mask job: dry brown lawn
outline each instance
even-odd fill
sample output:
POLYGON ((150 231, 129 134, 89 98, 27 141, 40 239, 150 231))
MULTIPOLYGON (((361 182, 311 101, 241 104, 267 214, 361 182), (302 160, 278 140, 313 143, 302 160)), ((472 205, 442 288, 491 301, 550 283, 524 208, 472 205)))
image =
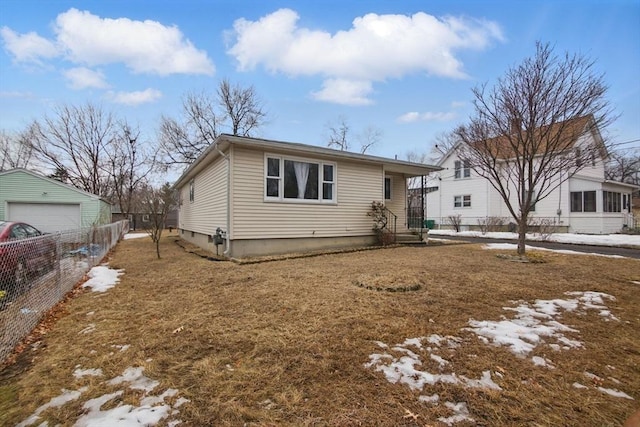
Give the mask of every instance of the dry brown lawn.
MULTIPOLYGON (((105 293, 82 291, 63 305, 50 327, 0 372, 0 425, 14 426, 65 390, 83 390, 81 398, 40 411, 37 424, 72 426, 85 411, 83 402, 122 389, 124 393, 103 406, 103 410, 124 404, 139 405, 144 391, 107 383, 130 367, 143 367, 146 377, 159 381, 154 396, 173 388, 179 392, 164 399, 179 411, 159 423, 180 420, 184 426, 415 426, 442 425, 437 418, 454 415, 444 402, 465 402, 473 422, 461 422, 454 425, 521 426, 619 426, 640 406, 640 284, 640 264, 637 260, 544 253, 537 256, 543 263, 520 263, 497 257, 498 252, 483 250, 480 245, 461 244, 416 248, 402 247, 248 264, 212 261, 188 252, 175 243, 175 235, 162 238, 162 259, 157 261, 150 238, 121 241, 108 260, 110 267, 125 270, 118 285, 105 293), (598 291, 616 297, 605 304, 620 321, 608 321, 596 311, 562 313, 558 320, 580 332, 566 334, 582 342, 584 347, 556 352, 541 344, 531 354, 552 360, 556 369, 534 365, 530 358, 518 358, 506 348, 485 344, 467 329, 469 319, 496 320, 514 315, 504 309, 522 301, 563 298, 571 291, 598 291), (381 372, 367 366, 370 354, 385 352, 376 342, 392 345, 433 334, 460 337, 461 346, 441 353, 450 362, 441 372, 478 379, 488 370, 502 391, 438 383, 416 391, 402 383, 390 383, 381 372), (75 369, 102 369, 102 376, 73 377, 75 369), (598 387, 623 391, 634 400, 603 393, 598 387), (420 401, 419 396, 439 395, 439 404, 420 401), (190 400, 178 408, 177 398, 190 400), (585 372, 599 376, 587 379, 585 372)), ((423 369, 438 373, 438 367, 423 350, 423 369)))

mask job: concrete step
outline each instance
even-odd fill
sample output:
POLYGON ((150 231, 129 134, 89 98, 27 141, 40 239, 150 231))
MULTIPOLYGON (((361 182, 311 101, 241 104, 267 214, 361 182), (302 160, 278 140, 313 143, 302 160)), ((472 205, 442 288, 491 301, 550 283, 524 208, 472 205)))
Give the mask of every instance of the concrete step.
POLYGON ((425 245, 426 243, 422 240, 420 239, 419 235, 411 233, 400 233, 396 234, 396 243, 406 245, 425 245))

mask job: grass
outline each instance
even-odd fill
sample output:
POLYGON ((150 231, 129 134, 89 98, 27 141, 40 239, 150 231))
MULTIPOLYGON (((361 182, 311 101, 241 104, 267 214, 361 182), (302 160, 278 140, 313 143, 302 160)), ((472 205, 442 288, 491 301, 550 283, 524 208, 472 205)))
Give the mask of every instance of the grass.
MULTIPOLYGON (((478 425, 504 426, 619 426, 637 408, 640 394, 640 288, 630 281, 640 281, 640 263, 636 260, 543 253, 541 263, 515 263, 496 256, 501 252, 484 250, 478 245, 458 244, 433 247, 400 247, 249 264, 213 261, 197 255, 176 244, 176 236, 163 237, 159 261, 149 238, 122 241, 108 259, 110 266, 126 270, 118 286, 105 293, 82 291, 58 308, 42 334, 0 372, 0 425, 16 425, 64 389, 73 390, 86 386, 82 399, 42 411, 40 422, 71 427, 83 412, 82 402, 123 388, 106 383, 129 367, 144 367, 144 375, 160 382, 157 391, 176 389, 191 402, 180 406, 178 417, 184 425, 255 426, 416 426, 439 425, 437 418, 452 415, 446 407, 419 402, 418 396, 438 393, 442 401, 465 402, 478 425), (577 330, 585 348, 550 353, 544 346, 534 350, 539 356, 552 358, 556 368, 535 367, 529 359, 518 358, 503 347, 487 346, 466 330, 468 319, 499 320, 512 301, 563 298, 566 291, 600 291, 616 296, 607 304, 619 321, 606 322, 596 313, 564 313, 561 321, 577 330), (503 375, 493 377, 503 391, 464 388, 450 383, 427 386, 421 393, 401 384, 390 384, 381 373, 365 367, 370 354, 381 351, 376 341, 392 344, 431 334, 461 336, 464 345, 447 355, 456 374, 478 379, 486 369, 503 375), (595 385, 624 391, 636 400, 611 397, 590 386, 595 385), (74 378, 72 373, 78 368, 101 368, 104 376, 74 378), (588 371, 604 379, 601 384, 590 384, 583 372, 588 371), (590 385, 589 389, 575 389, 574 382, 590 385), (406 292, 385 292, 407 286, 406 292), (80 333, 93 325, 93 333, 80 333)), ((129 389, 112 404, 139 404, 141 392, 129 389)))

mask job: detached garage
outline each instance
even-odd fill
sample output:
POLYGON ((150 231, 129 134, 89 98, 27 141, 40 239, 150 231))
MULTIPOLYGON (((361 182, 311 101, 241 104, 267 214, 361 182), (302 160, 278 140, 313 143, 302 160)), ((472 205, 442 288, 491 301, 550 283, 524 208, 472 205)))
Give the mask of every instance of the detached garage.
POLYGON ((58 181, 24 169, 14 169, 0 173, 0 220, 26 222, 45 232, 53 232, 105 224, 110 222, 111 212, 111 204, 97 196, 58 181))

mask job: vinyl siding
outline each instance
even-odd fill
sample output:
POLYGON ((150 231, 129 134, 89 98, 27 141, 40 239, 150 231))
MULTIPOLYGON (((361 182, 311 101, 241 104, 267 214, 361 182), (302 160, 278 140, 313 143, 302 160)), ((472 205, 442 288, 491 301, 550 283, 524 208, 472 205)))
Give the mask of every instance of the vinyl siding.
POLYGON ((226 230, 227 213, 226 206, 227 200, 226 193, 227 179, 226 174, 228 161, 223 158, 217 158, 194 178, 194 199, 192 203, 189 197, 190 187, 189 183, 180 188, 180 199, 181 203, 179 213, 179 227, 185 230, 211 235, 215 233, 218 227, 226 230))
MULTIPOLYGON (((269 201, 264 201, 264 166, 265 152, 260 150, 248 150, 235 147, 233 155, 234 169, 232 186, 233 190, 232 213, 232 239, 293 238, 316 237, 359 236, 372 234, 372 220, 367 216, 372 200, 381 200, 383 196, 383 174, 381 166, 367 165, 330 159, 319 159, 307 158, 311 161, 328 161, 336 164, 336 179, 337 204, 304 203, 269 201)), ((287 154, 279 154, 286 158, 287 154)))
POLYGON ((82 227, 105 224, 110 222, 111 208, 110 204, 102 200, 97 196, 92 196, 67 185, 36 176, 24 171, 17 170, 0 175, 0 220, 6 218, 6 210, 8 202, 59 204, 80 204, 81 222, 82 227))
MULTIPOLYGON (((477 219, 486 217, 488 214, 489 205, 493 200, 489 199, 487 183, 485 179, 476 175, 472 169, 470 177, 456 179, 454 178, 456 156, 450 156, 442 166, 445 168, 441 173, 442 180, 440 182, 439 212, 437 216, 433 211, 429 216, 431 219, 434 215, 437 223, 446 223, 449 216, 454 215, 461 215, 462 219, 462 224, 471 225, 477 225, 477 219), (454 196, 471 195, 471 207, 454 207, 454 196)), ((438 197, 435 192, 433 197, 438 197)))
MULTIPOLYGON (((407 217, 406 213, 407 201, 406 178, 402 175, 385 174, 387 177, 391 177, 392 183, 391 200, 385 200, 385 206, 397 216, 397 231, 400 232, 407 228, 407 217)), ((382 185, 384 185, 383 181, 382 185)))

